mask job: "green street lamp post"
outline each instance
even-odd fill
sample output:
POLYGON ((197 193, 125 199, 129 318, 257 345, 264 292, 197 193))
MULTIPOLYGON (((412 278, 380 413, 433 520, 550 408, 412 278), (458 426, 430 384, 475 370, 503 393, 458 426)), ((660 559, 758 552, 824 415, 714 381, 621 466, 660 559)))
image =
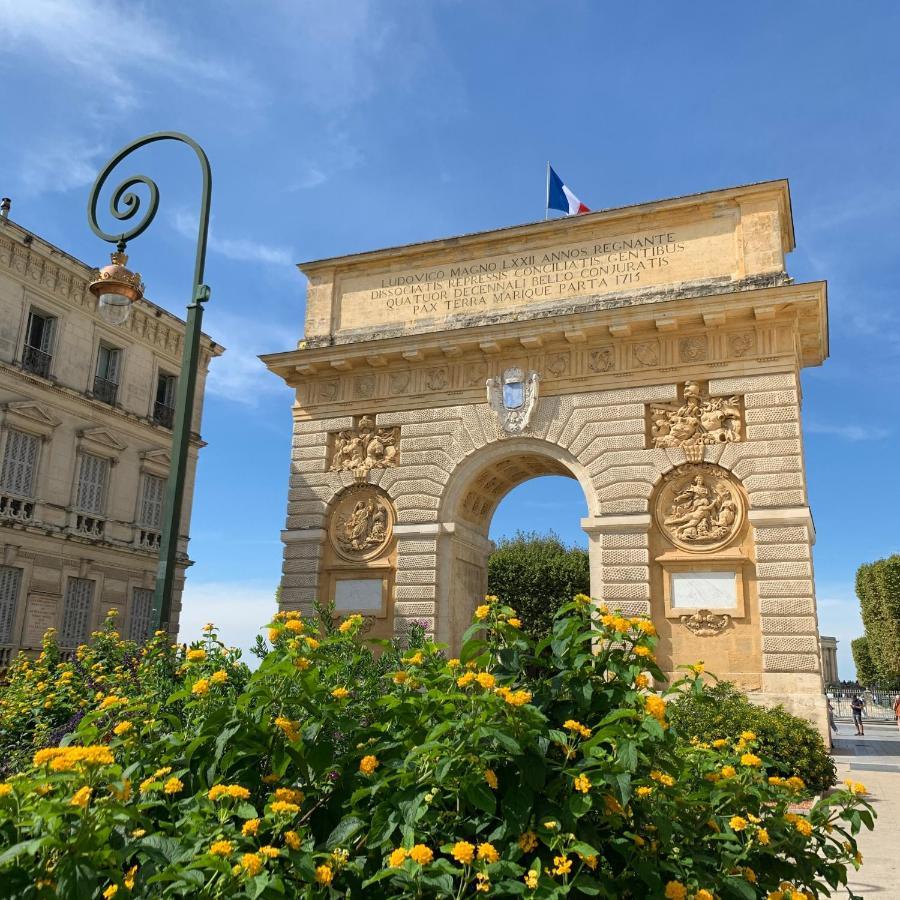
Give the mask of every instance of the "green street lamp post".
POLYGON ((116 251, 111 254, 111 264, 99 270, 88 288, 98 299, 98 312, 109 324, 120 325, 127 321, 132 304, 143 296, 142 276, 127 269, 126 242, 142 234, 152 222, 158 209, 159 193, 156 183, 144 175, 132 176, 120 183, 110 199, 110 214, 122 223, 135 218, 141 207, 141 198, 131 190, 141 183, 150 191, 146 211, 135 226, 117 233, 107 233, 99 227, 97 209, 100 192, 113 169, 134 151, 155 142, 171 140, 186 144, 194 151, 200 163, 202 182, 199 223, 191 301, 188 306, 180 376, 178 380, 172 430, 171 464, 164 503, 159 559, 150 630, 169 629, 183 497, 199 357, 203 304, 210 296, 210 288, 203 282, 210 213, 211 173, 208 159, 202 148, 187 135, 176 132, 156 132, 136 139, 113 156, 99 174, 92 188, 88 203, 88 221, 93 232, 104 241, 116 244, 116 251))

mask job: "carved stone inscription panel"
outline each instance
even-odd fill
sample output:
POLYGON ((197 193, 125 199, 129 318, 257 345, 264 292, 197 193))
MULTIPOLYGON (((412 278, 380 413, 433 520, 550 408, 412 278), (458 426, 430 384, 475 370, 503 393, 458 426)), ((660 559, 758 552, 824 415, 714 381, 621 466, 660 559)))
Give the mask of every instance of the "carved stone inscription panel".
POLYGON ((656 505, 655 515, 660 529, 671 542, 682 549, 701 552, 717 549, 729 543, 739 531, 745 515, 743 495, 725 470, 710 464, 689 464, 677 468, 667 475, 656 505))
POLYGON ((393 535, 394 511, 389 499, 374 488, 360 486, 350 488, 342 494, 332 511, 329 524, 329 537, 336 552, 345 559, 356 561, 368 560, 383 554, 393 535))

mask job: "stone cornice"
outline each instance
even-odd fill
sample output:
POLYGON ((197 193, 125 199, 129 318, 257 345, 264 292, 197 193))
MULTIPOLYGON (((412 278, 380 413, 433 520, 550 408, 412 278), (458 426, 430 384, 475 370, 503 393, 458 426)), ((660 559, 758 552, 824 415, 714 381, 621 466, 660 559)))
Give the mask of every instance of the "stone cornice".
POLYGON ((485 379, 511 363, 540 372, 542 396, 670 380, 746 373, 748 366, 755 372, 791 370, 821 363, 827 354, 827 332, 824 282, 813 282, 703 297, 674 298, 652 304, 581 311, 562 316, 491 324, 439 334, 417 335, 413 351, 409 337, 301 349, 262 357, 270 369, 298 389, 295 416, 336 414, 371 403, 383 410, 483 401, 485 379))
MULTIPOLYGON (((171 446, 171 432, 154 423, 149 417, 142 417, 92 398, 85 394, 51 380, 36 375, 11 364, 0 361, 0 374, 57 396, 46 401, 52 406, 59 407, 61 398, 89 408, 88 417, 93 421, 98 421, 97 412, 113 417, 117 427, 124 428, 133 431, 136 427, 144 437, 148 430, 163 438, 166 447, 171 446)), ((198 449, 207 446, 198 433, 192 432, 190 444, 198 449)))
MULTIPOLYGON (((91 317, 99 319, 95 310, 95 300, 87 289, 93 269, 7 219, 0 228, 0 265, 30 289, 42 293, 91 317)), ((145 299, 135 305, 127 324, 123 326, 134 340, 144 344, 175 362, 180 360, 183 345, 184 321, 145 299)), ((202 340, 204 369, 211 357, 220 355, 225 350, 204 334, 202 340)))

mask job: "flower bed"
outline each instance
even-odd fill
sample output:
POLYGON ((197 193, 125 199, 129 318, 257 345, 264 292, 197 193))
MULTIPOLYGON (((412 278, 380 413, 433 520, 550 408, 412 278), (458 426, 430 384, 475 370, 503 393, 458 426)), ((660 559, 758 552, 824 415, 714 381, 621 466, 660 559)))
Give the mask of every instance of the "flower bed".
POLYGON ((854 835, 873 820, 861 784, 834 793, 800 816, 788 808, 808 794, 801 775, 770 775, 754 734, 690 741, 671 726, 667 715, 674 693, 705 691, 699 663, 660 695, 652 686, 663 681, 654 659, 655 631, 648 619, 624 617, 580 595, 559 611, 550 634, 537 643, 523 633, 514 611, 491 598, 478 608, 459 658, 447 660, 438 647, 418 637, 406 649, 387 644, 377 660, 360 640, 361 617, 351 617, 336 627, 282 612, 269 627, 271 649, 249 677, 210 632, 185 653, 156 642, 141 652, 138 667, 172 666, 172 691, 122 690, 114 680, 93 695, 74 733, 58 748, 40 749, 24 769, 0 786, 0 878, 5 895, 27 897, 458 897, 479 894, 530 897, 786 898, 820 897, 846 881, 847 867, 859 863, 854 835))

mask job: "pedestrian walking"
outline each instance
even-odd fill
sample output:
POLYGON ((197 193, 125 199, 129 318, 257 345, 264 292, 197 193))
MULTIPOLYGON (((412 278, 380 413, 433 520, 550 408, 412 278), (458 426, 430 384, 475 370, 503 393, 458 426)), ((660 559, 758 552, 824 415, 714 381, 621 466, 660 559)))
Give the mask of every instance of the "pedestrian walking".
POLYGON ((857 695, 852 700, 850 705, 854 724, 856 728, 856 735, 864 735, 863 720, 863 716, 865 709, 865 702, 861 697, 857 695))
POLYGON ((900 727, 900 693, 895 698, 893 705, 893 710, 897 723, 899 729, 900 727))

